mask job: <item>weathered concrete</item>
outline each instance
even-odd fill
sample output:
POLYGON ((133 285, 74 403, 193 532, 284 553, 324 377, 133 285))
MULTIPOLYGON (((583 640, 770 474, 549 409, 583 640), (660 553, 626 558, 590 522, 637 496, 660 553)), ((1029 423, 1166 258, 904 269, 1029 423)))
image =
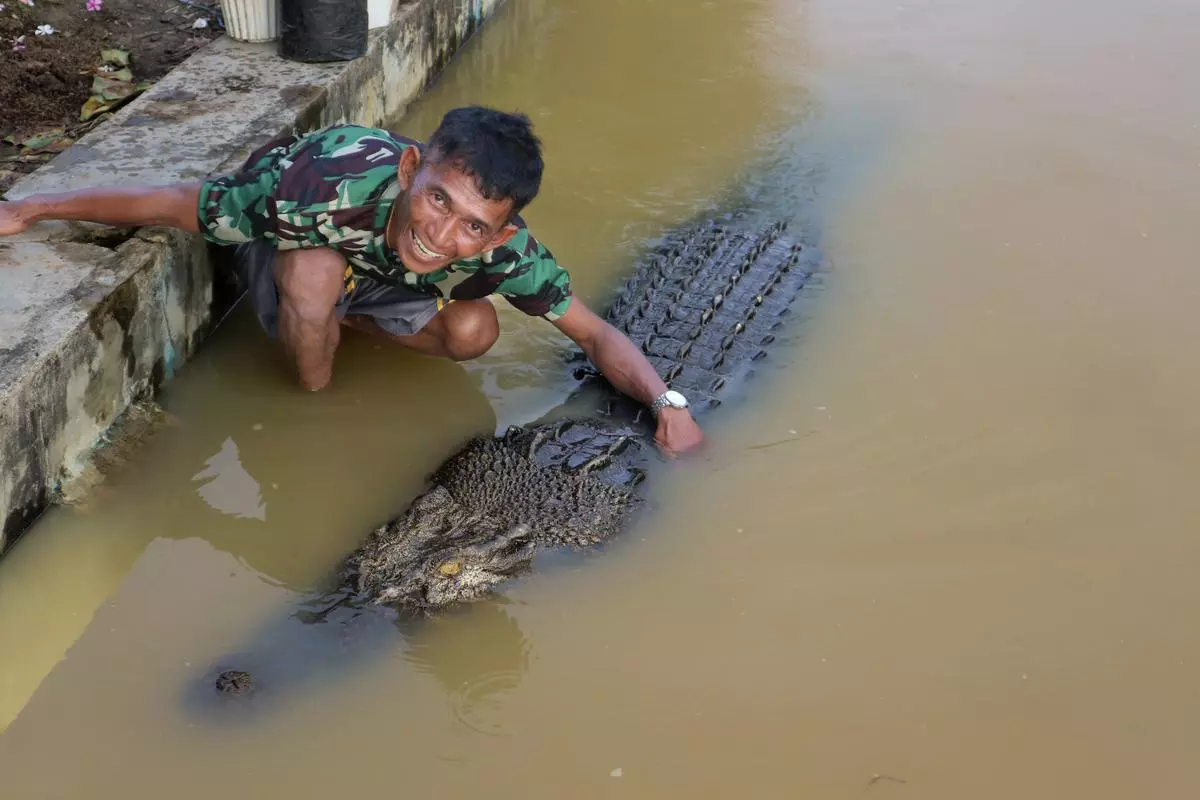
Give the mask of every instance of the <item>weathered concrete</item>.
MULTIPOLYGON (((118 231, 91 225, 52 223, 0 244, 0 553, 80 473, 108 429, 130 404, 154 392, 189 358, 233 299, 213 266, 223 249, 206 245, 199 236, 161 230, 118 231)), ((199 52, 98 129, 8 191, 8 200, 105 184, 159 185, 206 176, 234 168, 257 146, 273 135, 347 121, 376 126, 401 115, 479 25, 492 14, 501 0, 396 0, 390 24, 372 31, 368 54, 353 63, 299 64, 277 58, 274 44, 244 44, 223 37, 199 52)))
POLYGON ((18 530, 35 517, 66 479, 82 471, 87 451, 129 404, 162 383, 192 353, 213 316, 213 281, 202 243, 175 231, 144 229, 115 248, 75 242, 31 242, 0 245, 0 358, 0 497, 5 505, 6 531, 18 530))

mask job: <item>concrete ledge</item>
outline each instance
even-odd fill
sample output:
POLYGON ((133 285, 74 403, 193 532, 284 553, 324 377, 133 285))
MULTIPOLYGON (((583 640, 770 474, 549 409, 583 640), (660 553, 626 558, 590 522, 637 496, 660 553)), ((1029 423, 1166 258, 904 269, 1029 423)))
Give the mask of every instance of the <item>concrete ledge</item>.
MULTIPOLYGON (((186 361, 237 297, 217 266, 226 249, 207 245, 200 236, 162 229, 116 230, 85 224, 50 223, 0 244, 0 555, 73 480, 83 473, 102 438, 130 405, 154 393, 186 361)), ((276 56, 276 44, 252 45, 221 38, 193 56, 106 123, 9 190, 8 199, 106 184, 160 185, 234 169, 255 147, 274 135, 345 121, 377 126, 402 114, 459 48, 494 11, 501 0, 396 0, 390 24, 372 32, 368 53, 355 62, 317 65, 288 62, 276 56)))

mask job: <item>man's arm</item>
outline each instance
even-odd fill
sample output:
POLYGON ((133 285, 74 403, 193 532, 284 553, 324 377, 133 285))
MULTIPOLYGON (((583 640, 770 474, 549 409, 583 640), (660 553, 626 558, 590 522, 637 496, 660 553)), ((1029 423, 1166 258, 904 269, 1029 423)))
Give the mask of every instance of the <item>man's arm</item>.
POLYGON ((127 188, 105 187, 61 193, 33 195, 20 200, 0 203, 0 237, 21 233, 35 223, 48 220, 87 221, 119 227, 166 226, 190 232, 200 232, 197 212, 201 181, 195 181, 156 187, 131 187, 127 188))
MULTIPOLYGON (((613 386, 623 393, 645 404, 649 405, 668 388, 641 351, 622 333, 599 317, 575 295, 566 312, 552 323, 579 346, 613 386)), ((665 407, 658 414, 656 440, 667 452, 674 454, 690 450, 702 442, 703 434, 688 410, 665 407)))

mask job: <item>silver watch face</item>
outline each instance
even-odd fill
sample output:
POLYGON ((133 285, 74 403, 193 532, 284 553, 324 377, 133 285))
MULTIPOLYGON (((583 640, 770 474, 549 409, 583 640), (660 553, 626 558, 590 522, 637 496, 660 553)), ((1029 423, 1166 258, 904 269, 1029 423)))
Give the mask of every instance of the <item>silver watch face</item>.
POLYGON ((669 390, 664 393, 664 398, 672 407, 681 408, 687 407, 688 404, 686 398, 679 392, 673 390, 669 390))

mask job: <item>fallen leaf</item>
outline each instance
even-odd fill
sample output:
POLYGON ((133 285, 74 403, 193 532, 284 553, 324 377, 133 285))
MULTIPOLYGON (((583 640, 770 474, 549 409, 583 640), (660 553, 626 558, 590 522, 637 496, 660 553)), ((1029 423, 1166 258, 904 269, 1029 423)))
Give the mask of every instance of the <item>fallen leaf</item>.
POLYGON ((129 65, 130 61, 130 54, 128 50, 115 49, 103 49, 101 52, 101 58, 104 62, 113 64, 124 67, 129 65))
POLYGON ((83 124, 79 126, 76 132, 81 135, 91 130, 104 121, 112 116, 112 111, 104 111, 97 114, 83 124))
POLYGON ((127 91, 132 89, 130 82, 121 80, 104 75, 96 75, 93 79, 91 90, 92 95, 109 99, 116 99, 127 94, 127 91))
POLYGON ((4 162, 9 163, 13 162, 20 163, 35 163, 48 161, 52 156, 52 154, 41 154, 19 155, 4 157, 0 158, 0 162, 4 162))
POLYGON ((80 114, 80 121, 86 121, 100 113, 108 111, 114 108, 120 102, 117 100, 110 100, 93 94, 83 105, 80 114))
POLYGON ((37 149, 63 135, 66 131, 62 128, 54 128, 36 133, 28 137, 20 143, 24 146, 37 149))
POLYGON ((110 81, 101 76, 96 76, 93 85, 93 94, 84 104, 81 110, 79 118, 81 122, 86 121, 102 112, 111 111, 143 92, 153 84, 149 82, 143 82, 136 85, 121 81, 110 81))
POLYGON ((108 109, 110 102, 103 99, 93 94, 82 106, 79 118, 82 122, 90 119, 94 116, 108 109))
POLYGON ((67 149, 74 143, 74 139, 68 136, 63 136, 44 146, 35 150, 22 150, 23 153, 37 152, 40 153, 59 153, 67 149))
POLYGON ((92 88, 92 95, 108 100, 115 100, 127 98, 134 94, 144 91, 144 84, 135 85, 128 81, 112 79, 106 76, 94 76, 92 88))
POLYGON ((33 134, 21 142, 22 150, 22 154, 28 154, 33 152, 50 150, 55 144, 65 137, 65 131, 62 127, 44 131, 33 134))

